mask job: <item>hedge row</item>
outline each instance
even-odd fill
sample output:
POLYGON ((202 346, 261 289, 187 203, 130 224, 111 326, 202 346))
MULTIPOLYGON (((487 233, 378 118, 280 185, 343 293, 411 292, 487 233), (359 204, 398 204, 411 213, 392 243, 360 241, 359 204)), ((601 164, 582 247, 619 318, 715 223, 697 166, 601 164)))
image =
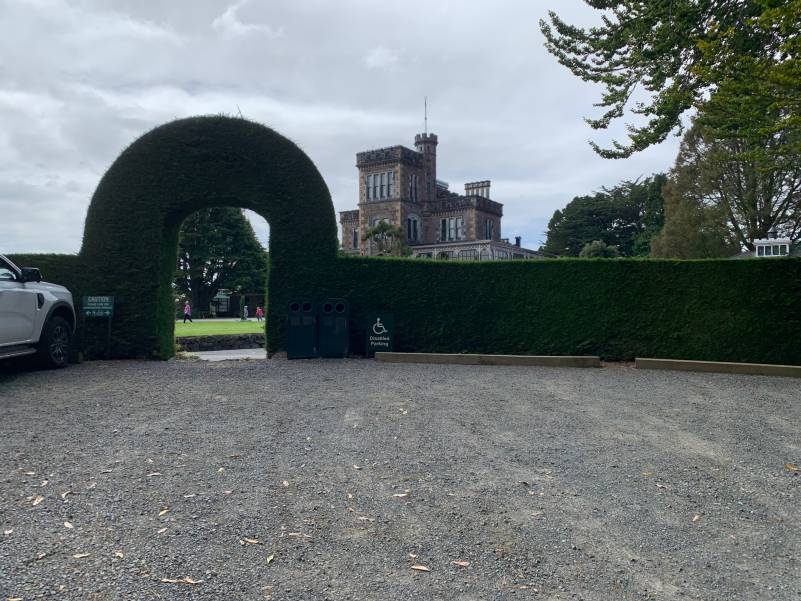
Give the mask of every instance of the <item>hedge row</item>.
MULTIPOLYGON (((368 313, 378 310, 393 312, 397 331, 397 351, 546 354, 596 354, 607 360, 631 360, 634 356, 801 365, 801 259, 674 261, 625 259, 474 263, 437 262, 408 259, 338 258, 331 268, 320 272, 313 290, 295 280, 285 269, 271 272, 270 290, 284 290, 284 299, 270 304, 272 320, 267 332, 272 352, 284 349, 283 340, 274 335, 275 320, 285 320, 286 300, 292 296, 343 297, 350 301, 353 323, 351 346, 356 352, 364 348, 363 327, 368 313)), ((70 286, 78 299, 83 285, 76 257, 65 255, 29 255, 11 257, 17 263, 41 267, 46 278, 70 286)), ((116 346, 115 356, 124 356, 124 347, 116 346)), ((102 342, 102 327, 95 335, 102 342)))
MULTIPOLYGON (((511 353, 557 355, 594 354, 608 360, 631 360, 634 356, 705 360, 801 364, 801 259, 695 261, 575 259, 486 263, 448 263, 431 261, 343 258, 327 282, 332 293, 350 299, 355 323, 363 326, 366 314, 374 310, 389 310, 395 315, 398 351, 469 353, 511 353)), ((363 349, 361 334, 355 334, 351 344, 363 349)))
POLYGON ((13 254, 8 257, 19 267, 35 267, 40 269, 43 280, 63 285, 69 288, 77 300, 83 287, 83 274, 79 255, 61 254, 13 254))

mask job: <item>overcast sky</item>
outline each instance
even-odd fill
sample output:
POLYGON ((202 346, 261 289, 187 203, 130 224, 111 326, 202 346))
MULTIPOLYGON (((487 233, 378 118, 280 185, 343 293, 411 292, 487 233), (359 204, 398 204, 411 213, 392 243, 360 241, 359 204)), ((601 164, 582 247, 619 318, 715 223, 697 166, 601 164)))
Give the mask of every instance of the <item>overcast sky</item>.
MULTIPOLYGON (((86 209, 101 175, 132 140, 165 121, 196 114, 237 114, 267 124, 298 143, 315 162, 329 186, 337 211, 357 208, 356 152, 396 144, 413 145, 414 135, 423 130, 423 97, 428 96, 429 130, 439 135, 438 176, 460 192, 465 181, 492 179, 492 198, 505 204, 502 236, 522 235, 525 246, 535 248, 542 242, 549 217, 573 197, 670 167, 679 144, 676 138, 624 162, 599 159, 587 145, 587 139, 606 140, 584 123, 581 117, 594 114, 598 90, 567 73, 545 50, 537 22, 550 8, 577 24, 596 23, 597 16, 579 0, 407 0, 395 3, 342 0, 242 0, 235 2, 204 0, 0 0, 0 252, 77 252, 80 247, 86 209)), ((267 240, 267 229, 263 221, 254 218, 260 239, 267 240)))

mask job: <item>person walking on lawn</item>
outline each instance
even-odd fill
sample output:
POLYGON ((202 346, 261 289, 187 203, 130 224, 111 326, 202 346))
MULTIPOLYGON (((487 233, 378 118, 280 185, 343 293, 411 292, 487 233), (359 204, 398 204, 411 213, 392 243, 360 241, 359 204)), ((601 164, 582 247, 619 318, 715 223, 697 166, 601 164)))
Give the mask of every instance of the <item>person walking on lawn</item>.
POLYGON ((183 309, 184 317, 183 323, 186 323, 187 319, 190 323, 194 323, 191 317, 191 307, 189 301, 186 301, 183 309))
POLYGON ((261 306, 257 306, 256 313, 257 321, 261 322, 264 317, 264 311, 262 307, 261 306))

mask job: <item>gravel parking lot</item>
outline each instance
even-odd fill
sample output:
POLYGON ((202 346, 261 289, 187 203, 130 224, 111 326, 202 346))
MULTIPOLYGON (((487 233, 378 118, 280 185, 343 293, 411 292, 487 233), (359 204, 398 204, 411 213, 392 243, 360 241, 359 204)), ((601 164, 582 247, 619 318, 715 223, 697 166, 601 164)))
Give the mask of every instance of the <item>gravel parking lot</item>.
POLYGON ((393 600, 397 599, 770 600, 801 599, 801 475, 801 384, 794 379, 639 371, 629 368, 587 369, 390 365, 359 360, 226 362, 95 362, 56 371, 0 374, 0 528, 0 599, 156 599, 393 600))

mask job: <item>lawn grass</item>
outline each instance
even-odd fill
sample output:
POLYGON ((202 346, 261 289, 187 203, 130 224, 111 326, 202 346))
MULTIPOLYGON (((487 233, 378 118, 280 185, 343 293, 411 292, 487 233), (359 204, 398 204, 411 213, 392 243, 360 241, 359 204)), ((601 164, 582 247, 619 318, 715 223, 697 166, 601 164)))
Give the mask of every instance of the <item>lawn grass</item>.
POLYGON ((258 322, 255 318, 247 321, 227 321, 219 320, 197 321, 193 323, 177 321, 175 327, 175 337, 181 337, 201 336, 210 335, 228 335, 257 333, 264 333, 265 321, 258 322))

